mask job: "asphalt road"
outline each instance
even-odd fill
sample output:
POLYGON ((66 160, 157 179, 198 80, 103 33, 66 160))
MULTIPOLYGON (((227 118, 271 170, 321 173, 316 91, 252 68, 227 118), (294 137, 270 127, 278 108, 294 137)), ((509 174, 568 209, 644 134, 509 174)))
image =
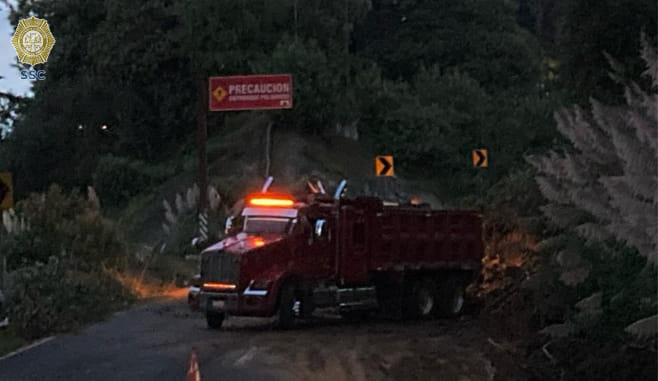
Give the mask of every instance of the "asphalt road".
POLYGON ((230 318, 222 331, 208 330, 202 315, 189 311, 182 300, 171 300, 142 306, 116 314, 110 319, 77 333, 61 335, 41 345, 0 361, 0 381, 83 381, 136 380, 180 381, 185 380, 191 349, 198 348, 201 380, 417 380, 439 379, 464 381, 525 379, 522 370, 516 366, 513 346, 491 342, 472 320, 404 323, 374 320, 353 324, 329 316, 305 323, 297 330, 284 332, 271 329, 271 322, 261 319, 230 318))

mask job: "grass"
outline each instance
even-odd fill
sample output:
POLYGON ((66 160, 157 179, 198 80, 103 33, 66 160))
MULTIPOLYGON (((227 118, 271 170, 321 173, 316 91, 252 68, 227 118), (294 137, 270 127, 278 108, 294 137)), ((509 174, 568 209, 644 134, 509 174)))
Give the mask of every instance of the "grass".
POLYGON ((14 351, 27 344, 27 341, 16 334, 13 329, 9 326, 0 330, 0 356, 3 356, 13 351, 14 351))

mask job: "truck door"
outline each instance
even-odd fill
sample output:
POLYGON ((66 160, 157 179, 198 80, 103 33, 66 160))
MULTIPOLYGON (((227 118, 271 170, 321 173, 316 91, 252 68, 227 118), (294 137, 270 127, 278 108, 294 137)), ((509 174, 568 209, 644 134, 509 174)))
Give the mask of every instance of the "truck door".
POLYGON ((355 208, 351 206, 345 206, 341 208, 340 225, 341 232, 340 237, 340 242, 341 248, 340 252, 339 275, 339 280, 347 284, 353 284, 364 283, 368 281, 368 248, 369 242, 368 238, 369 230, 365 213, 363 210, 355 208))
POLYGON ((332 277, 335 273, 335 247, 336 241, 331 220, 322 218, 309 218, 307 227, 311 230, 306 230, 300 243, 301 247, 297 254, 297 258, 301 266, 302 273, 306 279, 327 279, 332 277))

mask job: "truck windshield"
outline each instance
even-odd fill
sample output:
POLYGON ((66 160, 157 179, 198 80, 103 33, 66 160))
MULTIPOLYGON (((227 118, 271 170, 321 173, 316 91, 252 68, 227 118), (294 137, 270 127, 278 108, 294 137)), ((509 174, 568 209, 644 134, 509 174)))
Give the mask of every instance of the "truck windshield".
POLYGON ((254 217, 250 216, 245 219, 244 232, 247 233, 275 233, 284 234, 288 232, 292 223, 292 219, 288 218, 268 217, 254 217))

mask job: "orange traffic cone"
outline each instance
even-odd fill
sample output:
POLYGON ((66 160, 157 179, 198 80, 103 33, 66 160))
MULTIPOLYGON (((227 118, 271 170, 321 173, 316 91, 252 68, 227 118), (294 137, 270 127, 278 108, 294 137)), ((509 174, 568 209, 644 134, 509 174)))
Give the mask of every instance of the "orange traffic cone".
POLYGON ((201 381, 201 378, 199 370, 198 359, 198 353, 196 348, 192 348, 188 371, 187 369, 186 381, 201 381))

